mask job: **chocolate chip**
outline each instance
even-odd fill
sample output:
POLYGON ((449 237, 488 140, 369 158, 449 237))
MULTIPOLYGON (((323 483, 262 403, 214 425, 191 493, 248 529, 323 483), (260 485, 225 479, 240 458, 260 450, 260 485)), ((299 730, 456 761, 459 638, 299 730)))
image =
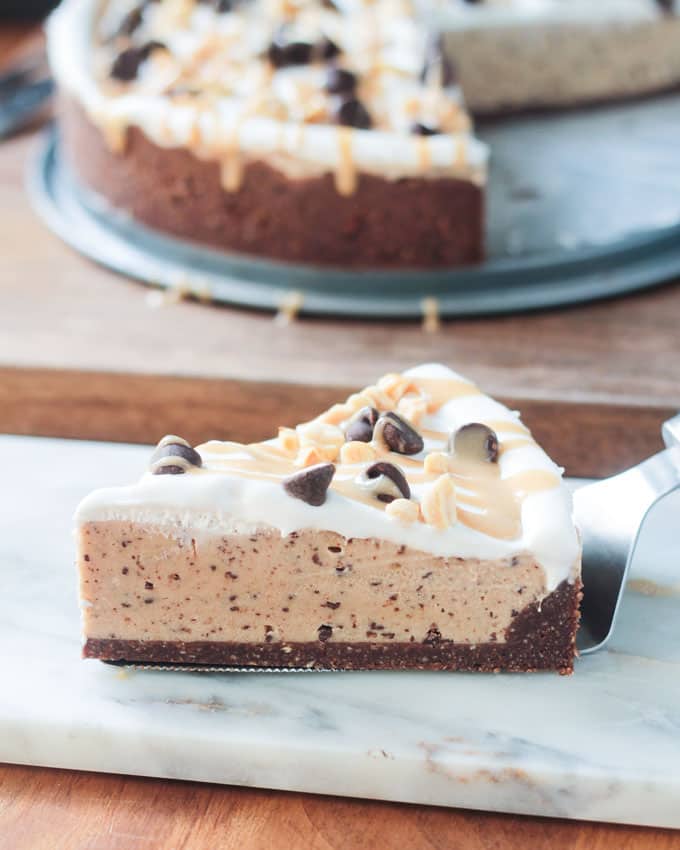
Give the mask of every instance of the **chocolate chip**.
POLYGON ((323 61, 327 61, 333 59, 341 53, 341 49, 337 44, 327 37, 323 37, 314 47, 314 55, 323 61))
POLYGON ((325 87, 327 92, 334 94, 348 94, 353 93, 356 88, 357 82, 357 78, 355 74, 345 69, 334 67, 327 72, 325 87))
POLYGON ((144 585, 145 589, 149 590, 153 590, 155 588, 154 587, 153 583, 147 580, 144 585))
POLYGON ((286 43, 279 34, 270 45, 268 49, 267 55, 270 62, 275 68, 282 68, 287 66, 302 65, 311 63, 313 52, 313 45, 309 43, 298 41, 286 43))
POLYGON ((110 76, 121 81, 129 81, 134 80, 137 76, 141 66, 155 50, 163 49, 167 49, 163 43, 156 41, 151 41, 140 47, 131 47, 121 52, 114 61, 110 71, 110 76))
POLYGON ((425 136, 432 136, 441 134, 441 130, 438 129, 420 122, 414 122, 411 126, 411 132, 416 135, 425 136))
POLYGON ((441 36, 437 36, 430 40, 427 46, 424 64, 421 73, 421 82, 426 84, 434 80, 444 87, 453 85, 456 81, 457 77, 454 65, 444 54, 444 45, 441 36))
POLYGON ((345 429, 345 436, 347 441, 371 442, 373 436, 374 427, 379 417, 378 409, 367 406, 358 411, 350 420, 345 429))
POLYGON ((322 624, 318 629, 318 640, 322 642, 326 642, 331 638, 333 631, 332 627, 326 624, 322 624))
POLYGON ((337 602, 327 601, 320 607, 326 607, 332 610, 336 610, 340 607, 341 603, 337 602))
POLYGON ((459 428, 449 439, 449 451, 466 459, 484 462, 498 462, 499 448, 498 438, 494 430, 483 424, 473 422, 459 428))
POLYGON ((372 122, 370 115, 362 103, 356 98, 352 98, 341 101, 335 112, 335 119, 338 124, 359 129, 370 129, 372 122))
POLYGON ((283 484, 285 490, 290 496, 301 500, 312 506, 319 506, 325 504, 327 492, 335 472, 335 465, 328 463, 323 463, 305 468, 284 479, 283 484))
POLYGON ((186 441, 174 436, 168 435, 161 440, 153 454, 151 460, 151 464, 162 458, 175 457, 179 457, 184 458, 191 466, 202 467, 202 456, 186 441))
POLYGON ((173 435, 166 435, 159 443, 150 460, 150 470, 154 475, 165 474, 181 474, 194 467, 202 467, 202 459, 200 455, 187 441, 173 435))
POLYGON ((382 414, 377 421, 374 431, 374 439, 383 441, 391 451, 407 455, 417 454, 423 450, 424 444, 422 437, 405 419, 391 411, 382 414))
POLYGON ((368 466, 356 480, 359 485, 371 491, 380 502, 389 503, 398 498, 410 499, 410 488, 407 480, 402 471, 394 464, 382 460, 368 466))

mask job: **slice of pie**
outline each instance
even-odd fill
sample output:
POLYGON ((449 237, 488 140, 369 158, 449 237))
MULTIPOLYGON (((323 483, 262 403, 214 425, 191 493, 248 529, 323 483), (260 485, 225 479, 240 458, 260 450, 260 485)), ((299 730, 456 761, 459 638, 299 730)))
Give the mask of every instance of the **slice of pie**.
POLYGON ((173 435, 160 442, 141 481, 129 487, 95 491, 78 508, 78 554, 85 657, 114 661, 198 666, 357 669, 429 669, 496 671, 573 670, 580 593, 580 546, 562 473, 540 448, 515 413, 481 393, 475 385, 441 365, 427 365, 383 378, 307 423, 280 430, 276 439, 248 445, 211 441, 195 448, 173 435))

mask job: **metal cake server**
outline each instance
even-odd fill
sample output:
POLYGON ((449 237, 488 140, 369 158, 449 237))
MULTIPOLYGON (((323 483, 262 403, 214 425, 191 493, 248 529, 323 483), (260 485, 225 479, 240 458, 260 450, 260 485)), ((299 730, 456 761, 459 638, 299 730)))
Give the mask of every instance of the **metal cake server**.
POLYGON ((662 433, 666 448, 634 467, 610 478, 579 488, 574 494, 574 514, 576 523, 581 532, 583 545, 583 575, 584 593, 581 608, 581 623, 577 637, 577 645, 581 654, 586 654, 604 647, 611 636, 629 568, 643 522, 650 508, 660 499, 680 486, 680 413, 663 424, 662 433))

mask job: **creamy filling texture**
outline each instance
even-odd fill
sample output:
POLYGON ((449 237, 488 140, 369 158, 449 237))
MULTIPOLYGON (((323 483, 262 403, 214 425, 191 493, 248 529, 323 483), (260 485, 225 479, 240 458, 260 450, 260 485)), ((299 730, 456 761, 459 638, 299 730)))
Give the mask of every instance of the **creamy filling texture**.
POLYGON ((96 491, 82 502, 77 513, 78 522, 127 521, 203 531, 250 535, 275 528, 282 536, 303 530, 332 531, 346 538, 380 539, 439 557, 459 557, 493 561, 528 552, 542 568, 548 593, 566 579, 573 580, 573 566, 579 556, 579 542, 572 518, 570 496, 559 469, 538 446, 516 414, 480 392, 475 385, 443 366, 432 364, 386 377, 304 425, 281 429, 277 439, 253 445, 212 442, 198 447, 204 465, 180 475, 146 475, 134 486, 96 491), (368 404, 382 411, 394 411, 410 421, 423 438, 424 450, 410 457, 393 451, 375 438, 369 443, 346 442, 344 431, 354 414, 368 404), (448 435, 472 421, 493 428, 500 444, 497 463, 472 462, 447 451, 448 435), (315 506, 288 495, 282 481, 292 473, 323 462, 335 464, 335 473, 324 504, 315 506), (361 485, 362 473, 374 462, 390 462, 402 471, 410 487, 410 497, 384 503, 361 485))
POLYGON ((333 112, 338 109, 338 97, 323 90, 329 63, 314 62, 301 66, 272 68, 264 57, 282 4, 259 0, 222 15, 207 5, 169 1, 145 5, 144 17, 149 39, 161 39, 167 50, 155 50, 141 66, 137 79, 123 84, 106 78, 114 55, 108 41, 96 43, 108 5, 92 0, 65 0, 47 24, 50 61, 60 86, 79 101, 114 150, 124 150, 127 127, 137 126, 159 147, 186 147, 198 157, 223 161, 224 189, 236 192, 244 165, 251 161, 271 161, 292 178, 335 172, 338 190, 350 194, 356 174, 364 172, 395 179, 407 176, 437 177, 456 176, 482 183, 486 175, 487 148, 471 135, 459 87, 449 81, 444 85, 438 70, 420 81, 428 30, 416 23, 405 0, 378 0, 371 4, 356 4, 342 14, 325 10, 318 0, 300 0, 286 37, 330 37, 343 51, 333 63, 357 73, 357 96, 370 112, 372 129, 333 125, 333 112), (415 136, 410 128, 419 122, 437 129, 437 135, 415 136), (185 7, 187 11, 173 18, 169 11, 185 7))
POLYGON ((79 542, 81 567, 80 588, 86 638, 145 641, 287 642, 314 643, 321 641, 408 643, 447 640, 465 644, 505 643, 505 632, 519 612, 545 596, 544 573, 530 555, 522 554, 506 562, 438 558, 384 541, 345 538, 330 532, 304 532, 283 537, 270 529, 256 536, 200 533, 116 521, 86 524, 81 530, 79 542))

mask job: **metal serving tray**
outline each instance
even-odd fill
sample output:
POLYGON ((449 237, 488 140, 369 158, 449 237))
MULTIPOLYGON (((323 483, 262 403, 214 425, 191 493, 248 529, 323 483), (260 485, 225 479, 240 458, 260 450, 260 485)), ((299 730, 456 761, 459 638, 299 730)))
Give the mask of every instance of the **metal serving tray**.
POLYGON ((425 297, 435 298, 439 315, 456 316, 504 313, 559 306, 611 296, 656 285, 680 274, 680 96, 668 95, 632 103, 500 119, 480 124, 480 136, 491 144, 492 162, 488 193, 487 260, 479 266, 431 271, 350 271, 267 261, 208 249, 159 234, 112 210, 78 186, 60 156, 58 134, 51 130, 29 172, 29 190, 36 208, 54 232, 82 254, 112 269, 149 284, 226 303, 277 311, 292 295, 303 313, 402 318, 423 316, 425 297))

